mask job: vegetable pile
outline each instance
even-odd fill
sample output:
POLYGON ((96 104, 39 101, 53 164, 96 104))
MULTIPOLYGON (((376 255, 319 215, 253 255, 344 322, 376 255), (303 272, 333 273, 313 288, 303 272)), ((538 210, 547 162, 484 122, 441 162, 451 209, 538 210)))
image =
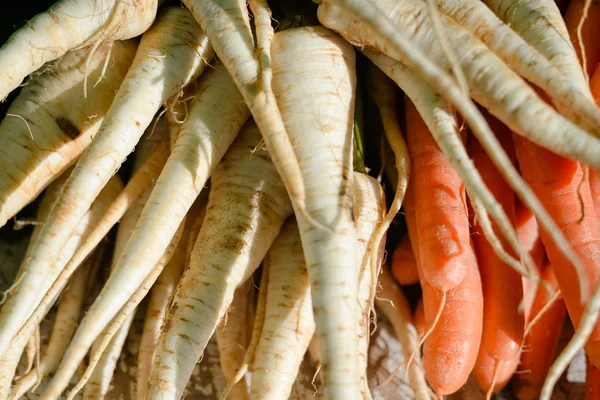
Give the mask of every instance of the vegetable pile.
POLYGON ((600 354, 600 117, 600 2, 572 0, 563 14, 554 0, 321 0, 317 2, 264 0, 62 0, 15 32, 0 48, 0 98, 12 102, 0 126, 0 227, 5 231, 28 224, 20 217, 32 209, 36 214, 29 246, 13 285, 4 293, 0 317, 0 398, 17 399, 34 390, 44 399, 105 398, 137 311, 145 320, 137 354, 135 399, 180 399, 212 336, 216 336, 226 385, 222 399, 288 399, 303 359, 312 356, 325 398, 345 400, 373 398, 367 368, 370 339, 380 310, 393 326, 407 363, 398 368, 418 399, 439 398, 457 392, 472 375, 488 397, 508 387, 520 399, 550 399, 556 382, 581 347, 587 353, 588 398, 599 398, 600 354), (564 319, 570 319, 576 332, 557 358, 553 357, 564 319), (40 346, 40 324, 50 314, 54 321, 48 345, 40 346), (413 286, 420 296, 406 296, 400 286, 413 286))

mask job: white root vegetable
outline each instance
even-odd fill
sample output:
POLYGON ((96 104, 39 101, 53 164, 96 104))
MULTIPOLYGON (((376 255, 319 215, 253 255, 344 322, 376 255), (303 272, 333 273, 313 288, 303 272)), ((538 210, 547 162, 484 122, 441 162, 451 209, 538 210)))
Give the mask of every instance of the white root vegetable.
POLYGON ((0 126, 0 172, 0 223, 0 227, 38 196, 46 186, 68 168, 91 142, 104 118, 134 56, 136 47, 132 41, 103 44, 91 59, 87 72, 90 78, 96 80, 101 74, 105 58, 110 54, 111 64, 102 81, 91 90, 87 99, 81 100, 81 89, 84 80, 86 59, 90 56, 90 48, 69 52, 30 79, 19 95, 13 102, 0 126))
POLYGON ((165 110, 165 120, 168 127, 170 138, 171 147, 174 147, 178 136, 184 123, 187 119, 189 115, 189 106, 194 97, 194 93, 197 91, 198 85, 198 79, 188 85, 180 92, 179 96, 174 96, 170 103, 167 106, 165 110))
MULTIPOLYGON (((80 158, 64 188, 61 197, 51 212, 43 229, 41 238, 26 263, 27 268, 46 270, 51 269, 59 253, 67 239, 100 191, 137 143, 159 107, 174 93, 200 73, 211 53, 207 41, 200 28, 186 10, 179 8, 169 8, 163 12, 151 29, 144 34, 132 65, 103 122, 96 137, 80 158)), ((6 350, 14 334, 38 304, 40 298, 34 297, 21 302, 10 319, 6 314, 6 305, 0 315, 0 355, 6 350)))
POLYGON ((297 154, 306 188, 306 212, 320 224, 331 228, 326 230, 307 220, 304 214, 295 209, 310 280, 312 301, 321 358, 325 397, 333 399, 356 399, 360 392, 358 372, 358 339, 355 334, 358 315, 358 269, 356 261, 356 232, 352 218, 351 197, 353 122, 355 83, 355 54, 353 48, 338 35, 322 27, 289 29, 276 35, 271 50, 273 57, 273 87, 287 129, 297 154))
POLYGON ((585 96, 591 101, 592 97, 586 79, 571 41, 563 18, 554 0, 485 0, 484 3, 516 31, 520 34, 522 38, 543 54, 564 78, 572 82, 581 92, 585 96))
MULTIPOLYGON (((311 300, 305 263, 298 231, 294 220, 289 220, 273 245, 265 260, 268 265, 267 293, 264 319, 261 324, 259 339, 255 352, 250 358, 251 362, 250 369, 252 373, 250 398, 263 399, 288 398, 301 362, 314 336, 314 325, 311 300)), ((376 249, 369 249, 369 244, 376 228, 382 223, 385 210, 385 199, 381 186, 376 180, 356 171, 353 180, 355 217, 357 227, 358 255, 357 260, 362 260, 362 252, 369 252, 368 265, 376 265, 382 261, 384 242, 376 249)), ((368 357, 369 331, 372 293, 374 289, 370 271, 364 270, 360 272, 359 303, 360 311, 357 320, 359 343, 359 363, 361 398, 371 398, 366 376, 368 357)))
MULTIPOLYGON (((80 222, 62 250, 56 263, 53 275, 58 272, 66 265, 82 242, 84 237, 88 235, 95 223, 96 224, 111 202, 122 188, 122 184, 118 176, 114 176, 105 187, 84 217, 80 222)), ((27 329, 22 331, 12 340, 8 349, 0 358, 0 370, 2 374, 0 378, 0 398, 5 393, 5 398, 22 351, 39 324, 31 324, 27 329)), ((31 297, 38 296, 41 288, 44 292, 51 283, 45 282, 40 277, 40 272, 50 272, 27 269, 26 260, 22 265, 17 278, 19 283, 9 295, 9 299, 14 296, 11 301, 15 302, 15 297, 22 301, 31 297), (28 276, 34 282, 32 287, 27 287, 23 284, 28 276)), ((59 198, 68 177, 68 172, 49 187, 47 198, 49 203, 40 210, 40 215, 45 216, 49 214, 59 198)), ((43 225, 40 225, 40 232, 33 235, 36 240, 29 245, 25 260, 31 256, 30 250, 36 247, 38 241, 43 240, 43 225)), ((48 311, 58 296, 58 292, 43 310, 44 316, 48 311)), ((8 300, 3 307, 9 305, 8 300)))
POLYGON ((59 275, 31 315, 19 330, 17 335, 21 335, 40 323, 47 311, 52 305, 55 299, 63 289, 71 276, 96 247, 111 229, 121 218, 129 208, 143 193, 147 188, 153 184, 168 156, 168 142, 164 141, 158 145, 138 172, 133 175, 127 185, 110 205, 100 221, 95 225, 93 230, 78 249, 59 275))
MULTIPOLYGON (((79 381, 66 397, 67 400, 73 400, 77 394, 85 385, 92 375, 97 365, 101 362, 104 352, 111 344, 114 337, 118 333, 134 312, 136 308, 150 290, 152 286, 170 259, 180 240, 184 226, 182 223, 174 235, 163 256, 159 260, 154 268, 143 282, 135 291, 127 303, 119 312, 119 313, 104 330, 101 335, 99 344, 95 350, 90 356, 90 360, 88 365, 79 381)), ((62 391, 68 384, 68 377, 72 376, 76 369, 68 358, 63 357, 63 361, 59 367, 55 379, 51 381, 41 399, 58 399, 62 391)))
POLYGON ((277 235, 286 218, 292 213, 292 207, 284 186, 266 151, 259 147, 261 138, 257 127, 252 120, 244 128, 215 171, 211 179, 211 189, 205 218, 191 255, 189 267, 185 271, 175 292, 158 345, 148 384, 146 399, 179 399, 208 341, 227 311, 237 287, 247 280, 258 266, 277 235))
MULTIPOLYGON (((478 176, 470 161, 462 162, 463 154, 457 155, 457 149, 467 156, 456 130, 456 122, 453 114, 447 110, 447 105, 433 89, 419 78, 416 74, 409 71, 407 66, 386 56, 365 49, 363 52, 372 59, 377 55, 382 61, 376 63, 389 76, 406 91, 412 93, 410 96, 414 102, 420 104, 419 112, 426 115, 425 119, 429 121, 430 129, 434 131, 436 140, 452 161, 456 169, 462 171, 462 179, 469 172, 477 190, 484 190, 485 186, 480 188, 478 176)), ((515 190, 522 197, 526 195, 525 202, 529 204, 544 223, 565 252, 573 260, 577 259, 559 230, 515 169, 505 153, 501 151, 493 154, 494 159, 503 167, 502 171, 506 173, 515 190)), ((370 40, 373 46, 378 46, 377 36, 372 28, 351 15, 344 14, 342 10, 329 4, 330 9, 323 9, 321 4, 319 11, 321 20, 327 19, 343 32, 349 31, 348 35, 362 34, 361 40, 370 40)), ((528 254, 521 250, 513 228, 505 217, 503 211, 488 190, 488 210, 498 221, 503 230, 503 234, 509 238, 512 246, 525 262, 531 275, 535 275, 535 267, 528 254)), ((462 103, 457 103, 460 110, 467 115, 467 120, 475 123, 473 131, 488 147, 488 151, 501 147, 485 120, 479 121, 482 117, 478 110, 469 110, 469 100, 465 99, 462 103)), ((498 243, 491 228, 486 231, 486 237, 490 238, 496 252, 511 266, 526 275, 519 261, 510 257, 498 243)), ((437 85, 446 93, 453 88, 435 81, 437 85)), ((487 213, 479 213, 482 221, 486 221, 487 213)), ((345 0, 351 4, 354 0, 345 0)), ((458 91, 452 95, 461 95, 458 91)), ((440 80, 442 76, 435 75, 440 80)), ((352 40, 358 40, 353 36, 352 40)))
MULTIPOLYGON (((250 340, 249 321, 249 310, 252 297, 253 280, 250 278, 236 290, 233 300, 226 315, 221 322, 215 333, 217 343, 219 350, 219 356, 221 369, 228 385, 235 379, 237 372, 243 364, 246 350, 250 340)), ((242 379, 234 385, 233 385, 229 394, 228 398, 232 400, 241 400, 248 399, 248 389, 245 380, 242 379)), ((254 383, 254 375, 252 380, 254 383)))
MULTIPOLYGON (((39 325, 35 324, 29 328, 26 335, 22 335, 20 340, 13 342, 11 347, 8 352, 0 356, 0 398, 7 398, 10 390, 12 381, 19 361, 22 353, 26 345, 32 334, 39 325)), ((41 224, 47 217, 53 205, 57 199, 60 193, 60 189, 66 180, 66 174, 71 171, 67 171, 65 175, 61 177, 49 186, 43 197, 38 210, 37 219, 41 224)), ((25 256, 27 258, 31 249, 39 239, 42 225, 35 225, 25 256)), ((22 272, 19 272, 16 277, 13 286, 20 281, 22 272)), ((70 256, 68 253, 65 258, 70 256)))
MULTIPOLYGON (((3 322, 11 321, 18 318, 23 320, 30 316, 28 312, 24 317, 18 314, 23 311, 23 303, 28 304, 39 302, 69 260, 81 244, 84 238, 90 234, 94 226, 100 219, 110 204, 117 196, 124 186, 118 176, 113 176, 78 224, 66 242, 59 256, 59 260, 50 267, 42 268, 38 265, 29 262, 35 255, 35 250, 46 237, 45 232, 50 221, 46 220, 43 224, 37 240, 30 249, 19 271, 19 284, 10 292, 2 309, 2 314, 5 318, 3 322)), ((67 171, 66 176, 58 182, 61 186, 60 192, 50 212, 55 209, 60 199, 69 176, 67 171)))
POLYGON ((96 47, 105 42, 132 38, 141 34, 147 30, 154 20, 157 8, 157 0, 141 0, 131 3, 118 0, 96 0, 92 2, 84 0, 62 0, 54 5, 47 11, 34 17, 23 27, 14 33, 0 49, 0 99, 5 99, 10 92, 19 86, 24 78, 47 62, 61 57, 69 50, 90 45, 96 47))
MULTIPOLYGON (((555 49, 561 50, 568 59, 568 67, 572 75, 579 75, 577 79, 572 79, 558 62, 562 57, 549 57, 550 61, 534 47, 529 44, 513 30, 512 20, 510 26, 502 21, 482 1, 466 0, 435 0, 439 9, 476 36, 518 73, 526 79, 545 91, 560 111, 581 127, 587 130, 596 136, 600 135, 599 126, 600 116, 599 111, 589 94, 588 86, 582 86, 581 70, 578 74, 572 63, 578 59, 569 50, 568 37, 560 39, 555 49)), ((544 28, 535 31, 546 39, 550 37, 544 28)), ((532 33, 531 26, 527 24, 527 31, 532 33)), ((555 31, 551 36, 555 37, 555 31)))
POLYGON ((255 310, 254 311, 254 318, 252 319, 250 344, 249 342, 242 362, 236 374, 233 379, 229 381, 221 394, 220 398, 223 400, 227 398, 230 391, 247 373, 251 364, 259 342, 266 313, 266 303, 268 291, 268 285, 269 275, 268 271, 269 267, 268 263, 263 263, 263 267, 261 273, 261 277, 258 289, 258 297, 255 310))
POLYGON ((231 79, 223 67, 216 67, 207 73, 198 89, 198 96, 190 111, 190 117, 180 133, 175 146, 150 196, 133 234, 96 302, 92 306, 82 321, 68 350, 64 357, 74 360, 82 360, 93 341, 126 303, 136 289, 148 276, 164 253, 180 223, 203 187, 206 181, 248 117, 249 113, 231 79))
MULTIPOLYGON (((22 339, 12 344, 10 351, 0 357, 0 397, 5 398, 9 395, 10 386, 22 353, 33 333, 40 324, 37 324, 30 327, 26 335, 22 335, 22 339)), ((71 171, 67 171, 64 176, 60 177, 54 183, 49 186, 44 195, 38 210, 37 219, 40 224, 35 226, 29 242, 25 256, 27 258, 32 248, 39 239, 43 221, 47 218, 53 205, 60 194, 60 189, 67 179, 66 175, 71 171)), ((13 284, 13 290, 18 286, 24 271, 20 268, 13 284)))
MULTIPOLYGON (((365 7, 357 0, 331 0, 343 5, 343 9, 333 7, 332 14, 329 23, 333 24, 338 23, 338 27, 348 40, 362 46, 368 44, 376 48, 383 47, 384 52, 391 52, 393 57, 416 67, 416 71, 441 95, 460 111, 497 168, 507 180, 520 198, 536 215, 545 229, 549 232, 556 244, 576 268, 582 298, 589 296, 589 289, 585 283, 582 264, 561 232, 513 166, 482 116, 472 103, 440 68, 425 57, 423 53, 409 42, 399 29, 414 25, 415 20, 409 18, 408 24, 393 24, 388 17, 390 9, 383 10, 374 6, 373 0, 368 0, 372 7, 365 7), (359 17, 367 25, 361 27, 366 29, 356 29, 351 33, 347 33, 348 26, 354 23, 353 17, 359 17), (359 34, 358 40, 349 36, 359 34), (345 16, 343 10, 347 11, 345 16)), ((550 137, 547 130, 540 129, 539 119, 526 114, 522 116, 532 129, 544 134, 542 141, 546 142, 545 146, 557 152, 562 150, 557 148, 566 144, 571 157, 592 165, 597 170, 600 159, 591 153, 599 154, 599 150, 589 148, 597 139, 574 127, 565 131, 561 129, 550 137), (584 146, 590 151, 588 155, 584 155, 584 146), (567 131, 571 131, 576 135, 565 136, 567 131), (548 143, 548 139, 552 139, 554 146, 548 143)), ((487 213, 477 212, 487 237, 492 239, 493 231, 487 213)), ((519 264, 511 262, 496 243, 494 247, 504 261, 515 267, 519 264)), ((515 106, 526 104, 525 96, 515 97, 515 106)), ((507 94, 506 86, 502 83, 498 88, 498 94, 507 94)), ((535 276, 536 272, 531 262, 525 262, 529 267, 530 274, 535 276)), ((483 63, 481 71, 485 77, 489 69, 487 63, 483 63)), ((429 39, 437 35, 424 35, 425 29, 417 29, 418 33, 429 39)), ((321 15, 324 2, 318 11, 321 22, 327 17, 321 15)), ((479 64, 481 57, 476 56, 470 58, 476 61, 474 65, 479 64)), ((522 259, 527 260, 528 255, 519 250, 522 259)), ((567 128, 570 124, 562 120, 562 128, 567 128)), ((494 83, 494 80, 482 79, 487 84, 494 83)), ((541 102, 538 106, 547 107, 541 102)), ((418 6, 411 4, 411 9, 418 6)), ((509 238, 515 245, 514 238, 509 238)), ((404 2, 397 5, 405 6, 404 2)), ((437 45, 428 40, 429 44, 437 45)))
POLYGON ((188 263, 191 246, 197 237, 201 224, 204 219, 205 207, 207 200, 206 191, 202 191, 200 195, 186 216, 186 220, 182 238, 169 262, 152 287, 143 328, 137 360, 136 383, 136 396, 140 399, 145 398, 147 382, 161 330, 164 323, 169 304, 178 282, 185 267, 188 263))
MULTIPOLYGON (((12 382, 23 351, 27 343, 28 342, 24 339, 13 341, 12 347, 4 354, 0 358, 0 396, 3 398, 8 398, 12 382)), ((28 332, 28 338, 35 332, 35 327, 28 332)))
POLYGON ((301 212, 305 212, 305 197, 304 186, 296 155, 288 135, 271 86, 272 73, 271 68, 270 50, 273 33, 270 18, 270 13, 265 0, 251 0, 250 4, 254 12, 257 38, 255 47, 245 0, 182 0, 208 35, 217 55, 231 74, 263 136, 266 146, 294 204, 301 212))
MULTIPOLYGON (((101 357, 84 389, 84 400, 103 399, 107 393, 119 357, 136 312, 132 312, 112 339, 107 347, 102 353, 101 357)), ((113 263, 111 267, 111 273, 115 264, 122 253, 137 223, 151 192, 150 186, 125 213, 119 224, 113 254, 113 263)), ((162 124, 151 131, 148 136, 142 139, 136 153, 133 168, 134 173, 138 171, 150 155, 153 149, 163 141, 168 140, 168 131, 164 119, 162 124)), ((96 340, 91 349, 91 353, 96 354, 102 344, 102 340, 96 340)))
POLYGON ((88 283, 91 276, 96 275, 93 272, 95 266, 100 260, 99 255, 103 252, 98 252, 82 265, 71 278, 61 297, 56 314, 51 335, 44 354, 40 362, 39 367, 31 371, 20 379, 11 390, 9 400, 16 400, 21 398, 27 392, 54 370, 58 365, 65 349, 66 349, 71 338, 74 333, 80 318, 82 312, 88 289, 88 283))
POLYGON ((118 361, 130 328, 134 320, 135 313, 133 310, 122 324, 105 349, 101 350, 101 342, 96 346, 92 346, 91 354, 95 354, 99 351, 101 351, 101 355, 96 366, 91 375, 89 380, 84 387, 83 400, 90 400, 94 399, 99 400, 104 399, 109 390, 114 371, 118 361))
POLYGON ((357 260, 361 260, 361 268, 358 272, 359 276, 359 289, 358 294, 359 316, 357 323, 359 342, 359 369, 363 398, 367 399, 371 398, 367 377, 369 340, 370 336, 371 314, 374 304, 377 281, 385 247, 385 240, 372 241, 372 238, 384 222, 386 214, 386 203, 383 189, 377 180, 360 172, 353 172, 354 214, 357 233, 358 248, 357 253, 357 260), (362 262, 363 258, 367 260, 366 264, 362 262))
MULTIPOLYGON (((469 56, 459 58, 460 66, 466 77, 472 97, 516 133, 560 155, 580 161, 600 171, 600 139, 581 129, 560 115, 537 95, 535 91, 507 66, 481 42, 469 32, 444 15, 439 15, 445 33, 452 38, 451 45, 454 52, 459 53, 464 49, 469 49, 469 56)), ((442 69, 449 69, 450 65, 437 37, 434 33, 431 20, 425 3, 420 0, 410 0, 399 2, 391 0, 370 0, 377 3, 376 8, 383 11, 402 35, 418 44, 442 69)), ((325 6, 332 0, 327 0, 320 5, 318 13, 320 21, 325 25, 341 33, 347 40, 362 47, 366 45, 399 61, 406 62, 403 57, 387 45, 382 36, 373 30, 357 29, 352 18, 340 16, 338 8, 325 6)), ((424 79, 428 83, 463 114, 475 134, 480 138, 479 129, 471 123, 469 115, 464 113, 464 106, 457 105, 450 97, 447 90, 441 90, 439 83, 424 79)), ((424 70, 413 68, 417 73, 422 74, 424 70)), ((497 147, 493 151, 498 154, 501 149, 497 147)))
POLYGON ((426 381, 422 363, 417 346, 419 342, 419 335, 413 321, 410 306, 407 300, 401 290, 394 282, 393 278, 386 268, 383 268, 379 280, 379 287, 377 305, 381 310, 392 325, 397 338, 400 342, 405 359, 409 358, 411 354, 416 354, 409 368, 408 373, 410 384, 415 394, 415 398, 419 400, 427 400, 431 399, 428 385, 426 381))
POLYGON ((23 372, 20 372, 19 375, 15 375, 14 378, 16 380, 20 379, 22 376, 28 373, 32 370, 33 365, 36 355, 41 350, 36 346, 36 342, 39 342, 39 336, 40 334, 39 325, 38 328, 34 330, 34 332, 29 340, 26 345, 25 350, 25 364, 23 367, 23 372))
POLYGON ((260 289, 267 290, 264 319, 260 332, 260 336, 249 368, 252 373, 251 378, 250 399, 282 399, 289 398, 292 388, 315 328, 308 275, 296 219, 291 218, 285 224, 266 257, 265 262, 269 267, 262 272, 269 274, 267 286, 260 289))

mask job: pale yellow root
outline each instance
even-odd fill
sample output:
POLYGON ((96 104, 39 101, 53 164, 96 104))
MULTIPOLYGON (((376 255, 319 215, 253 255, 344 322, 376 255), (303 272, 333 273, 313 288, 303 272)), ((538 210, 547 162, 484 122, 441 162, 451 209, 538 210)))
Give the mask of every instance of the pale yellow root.
POLYGON ((181 240, 176 249, 171 259, 152 287, 147 309, 137 360, 136 383, 136 396, 140 399, 145 398, 148 379, 161 330, 164 323, 171 298, 184 269, 188 265, 191 249, 190 243, 194 242, 204 219, 208 191, 203 191, 192 206, 186 217, 185 225, 181 240))
MULTIPOLYGON (((76 395, 85 385, 92 375, 96 366, 101 360, 103 352, 109 345, 114 337, 136 308, 150 290, 152 286, 173 254, 179 242, 185 225, 181 224, 163 255, 155 267, 144 281, 133 294, 127 303, 113 320, 104 330, 99 338, 100 342, 95 351, 91 354, 90 361, 83 375, 76 385, 68 394, 66 400, 73 400, 76 395)), ((57 398, 50 387, 44 392, 43 399, 57 398)), ((63 359, 55 375, 64 373, 61 369, 65 364, 63 359)))
POLYGON ((301 212, 295 209, 311 284, 311 294, 321 355, 323 386, 326 397, 352 399, 359 397, 361 392, 358 366, 358 339, 355 334, 358 315, 358 275, 356 229, 352 216, 352 170, 353 116, 356 88, 355 54, 353 48, 337 34, 320 26, 285 30, 276 35, 271 50, 273 58, 273 89, 299 161, 306 191, 306 203, 308 214, 330 229, 320 229, 301 212))
MULTIPOLYGON (((89 53, 89 48, 70 52, 48 66, 48 70, 33 77, 12 103, 0 127, 0 195, 0 227, 34 199, 54 180, 76 161, 95 136, 127 71, 135 54, 136 46, 132 41, 114 43, 112 65, 103 82, 92 90, 87 100, 80 100, 84 74, 83 65, 89 53)), ((102 58, 108 51, 107 46, 101 46, 88 71, 94 79, 100 72, 102 58)))
POLYGON ((269 273, 268 262, 263 265, 260 282, 258 299, 250 342, 247 347, 243 361, 233 377, 227 384, 220 397, 221 400, 225 400, 231 391, 246 374, 254 359, 259 342, 266 314, 267 293, 268 289, 269 273))
POLYGON ((63 56, 67 51, 91 45, 96 48, 106 42, 128 39, 140 35, 148 29, 154 20, 157 8, 157 0, 138 0, 132 3, 122 0, 97 0, 93 2, 82 0, 63 0, 54 4, 49 10, 34 17, 23 27, 15 32, 0 49, 0 99, 4 100, 11 91, 18 87, 26 76, 35 71, 47 62, 63 56))
POLYGON ((183 0, 184 3, 208 35, 217 54, 227 68, 244 98, 262 134, 274 164, 282 179, 295 207, 316 226, 323 226, 312 218, 306 210, 306 199, 305 186, 294 149, 285 127, 275 96, 271 87, 270 71, 271 57, 269 50, 273 35, 273 29, 270 22, 270 11, 264 0, 251 2, 251 5, 255 11, 257 38, 255 47, 245 0, 223 0, 217 3, 209 0, 183 0))
POLYGON ((363 399, 370 399, 371 395, 367 379, 368 353, 371 330, 371 314, 374 310, 374 302, 377 285, 377 280, 382 262, 385 246, 385 240, 373 240, 378 231, 385 222, 386 212, 385 194, 381 185, 376 179, 359 172, 353 172, 353 178, 354 216, 357 233, 358 248, 357 253, 357 258, 364 265, 358 270, 359 278, 358 307, 360 311, 357 322, 359 342, 359 369, 362 395, 363 399), (369 272, 365 264, 369 265, 369 272), (366 264, 361 260, 366 259, 366 264))
POLYGON ((110 206, 92 232, 85 239, 49 289, 31 315, 19 330, 17 336, 22 335, 34 326, 38 325, 44 317, 48 309, 67 283, 70 277, 98 245, 110 230, 121 218, 129 208, 143 193, 151 185, 158 175, 168 156, 168 143, 165 141, 157 147, 144 165, 138 172, 134 174, 127 185, 110 206))
POLYGON ((315 329, 315 325, 311 302, 308 275, 296 219, 290 218, 283 227, 279 236, 273 244, 265 261, 268 265, 268 282, 265 315, 259 339, 250 368, 251 376, 250 400, 274 400, 289 398, 303 359, 315 329))
POLYGON ((101 261, 104 249, 100 247, 93 256, 89 257, 71 278, 61 297, 50 338, 40 363, 37 368, 21 378, 11 389, 9 400, 20 399, 30 389, 35 389, 48 374, 54 371, 60 360, 77 326, 84 304, 86 293, 92 285, 87 281, 93 281, 101 261))
POLYGON ((22 373, 15 375, 14 379, 17 380, 21 379, 23 376, 27 374, 32 370, 34 362, 38 355, 40 350, 38 346, 39 343, 40 333, 39 325, 34 331, 32 336, 27 343, 25 349, 25 353, 26 359, 24 368, 22 373))
MULTIPOLYGON (((247 330, 248 322, 248 309, 252 296, 252 281, 248 280, 236 290, 233 301, 226 316, 222 321, 215 333, 217 342, 219 348, 220 366, 227 383, 234 381, 237 372, 243 363, 246 350, 251 336, 247 330)), ((243 400, 248 399, 248 389, 245 380, 241 379, 232 387, 228 397, 232 400, 243 400)))

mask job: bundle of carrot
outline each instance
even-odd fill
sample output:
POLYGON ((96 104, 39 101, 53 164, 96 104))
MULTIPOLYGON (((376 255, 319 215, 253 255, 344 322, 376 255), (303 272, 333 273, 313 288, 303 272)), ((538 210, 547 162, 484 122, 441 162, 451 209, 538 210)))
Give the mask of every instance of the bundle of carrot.
POLYGON ((520 399, 551 399, 555 385, 577 352, 584 349, 587 359, 587 399, 599 398, 600 354, 600 107, 600 2, 573 0, 563 9, 552 0, 329 0, 288 2, 283 0, 61 0, 14 32, 0 48, 0 96, 8 107, 0 127, 0 235, 11 235, 14 229, 34 224, 26 254, 10 287, 3 293, 0 314, 0 399, 17 399, 35 392, 43 399, 107 399, 119 357, 137 319, 144 321, 137 347, 134 399, 181 399, 212 337, 216 337, 225 384, 221 399, 289 399, 303 360, 310 353, 325 399, 375 399, 378 385, 369 372, 369 353, 379 314, 392 324, 405 362, 392 375, 401 374, 417 399, 441 398, 460 391, 471 375, 487 398, 510 390, 520 399), (564 349, 558 347, 562 326, 570 321, 575 331, 564 349), (48 342, 40 332, 47 319, 54 320, 48 342))

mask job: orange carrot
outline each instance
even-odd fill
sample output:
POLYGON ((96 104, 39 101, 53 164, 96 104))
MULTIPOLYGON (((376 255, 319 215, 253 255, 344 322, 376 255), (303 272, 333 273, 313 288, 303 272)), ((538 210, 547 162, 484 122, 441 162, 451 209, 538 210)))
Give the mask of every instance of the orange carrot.
POLYGON ((591 77, 590 83, 590 87, 593 97, 595 100, 596 104, 600 106, 600 65, 593 71, 593 75, 591 77))
POLYGON ((590 188, 593 199, 594 206, 598 214, 600 214, 600 178, 597 172, 589 168, 589 174, 590 188))
MULTIPOLYGON (((580 185, 585 174, 581 164, 552 153, 522 138, 515 136, 517 156, 524 179, 528 183, 561 230, 582 262, 584 269, 587 288, 592 292, 600 278, 600 222, 593 203, 589 185, 580 185)), ((585 308, 587 299, 582 299, 576 271, 573 266, 557 248, 550 239, 546 231, 542 230, 541 235, 549 259, 553 266, 572 323, 577 328, 585 308)), ((596 324, 585 348, 593 365, 600 366, 600 324, 596 324)))
MULTIPOLYGON (((549 369, 553 361, 564 318, 566 311, 563 299, 558 299, 530 329, 529 333, 525 338, 518 372, 513 379, 513 388, 516 396, 521 400, 530 400, 538 397, 549 369)), ((552 297, 544 286, 540 285, 533 303, 531 312, 533 319, 542 310, 552 297)), ((559 289, 552 266, 546 261, 540 275, 541 279, 554 289, 559 289)))
POLYGON ((473 371, 473 374, 478 385, 485 393, 496 393, 502 390, 508 383, 512 377, 518 366, 519 361, 519 357, 515 357, 507 361, 497 360, 489 356, 482 343, 479 351, 477 357, 476 365, 473 371))
POLYGON ((585 400, 600 400, 600 370, 591 364, 588 358, 586 356, 586 375, 585 396, 585 400))
MULTIPOLYGON (((516 204, 515 217, 515 225, 519 241, 523 247, 529 254, 534 263, 538 267, 538 272, 541 271, 542 264, 546 256, 545 249, 541 240, 540 232, 535 215, 515 197, 516 204)), ((531 296, 526 296, 524 306, 524 316, 525 322, 529 321, 530 313, 534 298, 531 296)), ((528 293, 531 284, 529 279, 522 277, 523 293, 528 293)))
POLYGON ((419 278, 415 258, 413 253, 409 236, 405 235, 398 243, 393 253, 391 265, 391 272, 398 283, 402 285, 410 285, 419 282, 419 278))
POLYGON ((516 201, 515 206, 515 225, 519 241, 523 247, 530 255, 534 263, 539 269, 545 257, 545 250, 541 238, 538 224, 534 214, 519 201, 516 201))
MULTIPOLYGON (((427 380, 438 395, 446 395, 456 391, 463 386, 474 366, 481 339, 483 300, 480 277, 477 269, 475 257, 469 242, 467 242, 466 252, 469 256, 466 266, 467 270, 462 281, 455 288, 445 291, 446 301, 437 323, 425 341, 423 363, 427 380)), ((414 253, 423 291, 423 306, 426 329, 430 329, 440 309, 444 292, 436 289, 423 277, 423 266, 418 252, 414 253)), ((416 171, 412 168, 411 179, 404 200, 406 220, 411 241, 415 249, 420 248, 417 224, 414 190, 416 171)), ((421 118, 413 114, 409 120, 409 130, 415 126, 415 117, 421 118)))
MULTIPOLYGON (((483 297, 480 276, 475 262, 470 262, 464 279, 458 286, 446 292, 446 302, 438 322, 430 335, 425 342, 423 352, 423 360, 426 376, 431 386, 438 395, 447 395, 455 392, 465 384, 475 364, 482 333, 483 305, 483 297)), ((436 289, 424 279, 421 281, 423 292, 424 312, 427 329, 430 328, 440 307, 442 294, 440 290, 436 289)))
POLYGON ((413 176, 412 184, 415 201, 415 208, 419 255, 422 265, 422 278, 430 283, 435 289, 448 290, 458 286, 466 275, 473 261, 470 249, 470 236, 464 184, 433 138, 412 102, 407 99, 405 103, 406 111, 407 138, 411 161, 413 176))
MULTIPOLYGON (((485 350, 494 359, 506 361, 517 358, 524 333, 524 319, 522 313, 516 312, 523 298, 520 274, 498 258, 483 233, 478 223, 474 220, 472 237, 482 281, 484 300, 484 314, 482 338, 485 350)), ((513 225, 515 214, 514 194, 500 173, 495 167, 483 148, 474 138, 469 138, 468 149, 475 166, 480 173, 485 183, 504 210, 513 225)), ((511 133, 505 126, 495 119, 489 119, 490 124, 508 156, 514 160, 511 133)), ((503 247, 511 251, 507 241, 498 235, 503 247)))
POLYGON ((420 298, 417 304, 413 314, 413 321, 419 335, 421 338, 425 332, 426 325, 425 321, 424 310, 423 298, 420 298))
MULTIPOLYGON (((480 226, 475 219, 473 223, 473 233, 472 237, 481 276, 484 301, 482 343, 479 353, 485 353, 478 356, 474 371, 479 385, 484 391, 496 392, 509 380, 517 364, 524 331, 524 314, 518 310, 523 298, 521 274, 500 260, 484 235, 480 226)), ((472 136, 468 141, 468 151, 484 181, 513 224, 515 217, 515 206, 514 195, 509 185, 495 167, 483 148, 472 136)), ((508 156, 514 161, 514 150, 512 144, 511 132, 497 120, 489 118, 489 123, 508 156)), ((507 241, 498 235, 503 247, 512 253, 507 241)))
MULTIPOLYGON (((589 168, 589 174, 590 186, 593 198, 594 205, 598 213, 600 213, 600 179, 597 172, 593 169, 589 168)), ((600 107, 600 64, 596 69, 591 79, 590 84, 591 91, 596 103, 600 107)), ((600 21, 597 24, 600 30, 600 21)), ((600 46, 598 46, 599 50, 600 52, 600 46)), ((600 34, 596 36, 600 37, 600 34)))
MULTIPOLYGON (((600 2, 596 1, 591 1, 587 16, 583 24, 581 32, 582 40, 585 51, 586 64, 585 67, 588 75, 591 76, 600 61, 600 44, 597 39, 600 38, 600 2)), ((581 47, 577 32, 578 27, 582 16, 585 0, 572 0, 570 3, 564 18, 569 35, 580 61, 582 60, 581 47)))

